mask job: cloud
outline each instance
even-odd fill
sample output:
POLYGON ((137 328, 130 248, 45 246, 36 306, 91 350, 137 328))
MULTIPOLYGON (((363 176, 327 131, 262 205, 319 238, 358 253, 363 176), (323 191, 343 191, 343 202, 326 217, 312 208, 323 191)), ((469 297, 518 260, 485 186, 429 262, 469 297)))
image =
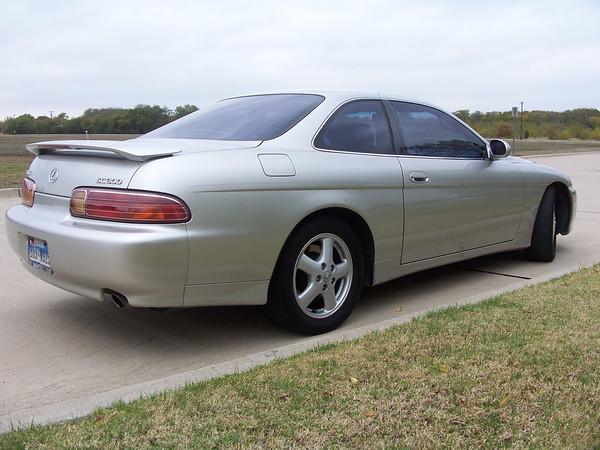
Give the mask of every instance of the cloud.
POLYGON ((463 1, 450 2, 356 1, 351 0, 323 2, 239 1, 200 2, 192 1, 119 1, 89 2, 56 0, 52 2, 4 2, 0 7, 0 49, 3 65, 0 75, 0 116, 24 113, 45 114, 50 110, 79 114, 87 107, 130 106, 140 103, 171 105, 194 103, 200 106, 219 98, 244 93, 310 88, 357 89, 399 93, 423 99, 449 109, 505 110, 523 100, 528 109, 564 109, 600 105, 600 6, 596 1, 546 2, 485 2, 463 1))

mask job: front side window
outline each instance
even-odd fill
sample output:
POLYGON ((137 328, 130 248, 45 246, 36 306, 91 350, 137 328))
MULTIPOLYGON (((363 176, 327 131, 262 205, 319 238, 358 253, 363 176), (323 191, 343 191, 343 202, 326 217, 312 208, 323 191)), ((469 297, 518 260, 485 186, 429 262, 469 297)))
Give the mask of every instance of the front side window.
POLYGON ((310 113, 324 100, 324 96, 308 94, 272 94, 233 98, 220 101, 208 109, 198 111, 155 130, 143 136, 150 138, 169 138, 246 141, 260 141, 273 139, 285 133, 310 113))
POLYGON ((430 107, 411 103, 391 101, 395 119, 404 138, 405 154, 419 156, 448 157, 481 159, 486 156, 486 146, 475 134, 449 115, 430 107))
POLYGON ((390 127, 382 103, 378 100, 358 100, 347 103, 340 108, 325 125, 315 140, 316 148, 345 151, 381 154, 394 154, 390 127))

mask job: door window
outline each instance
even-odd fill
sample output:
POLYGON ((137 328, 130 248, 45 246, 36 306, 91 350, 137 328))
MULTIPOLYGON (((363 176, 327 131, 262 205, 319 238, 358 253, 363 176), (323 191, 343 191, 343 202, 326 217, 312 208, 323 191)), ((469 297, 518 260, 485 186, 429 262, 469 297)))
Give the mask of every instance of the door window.
POLYGON ((427 106, 411 103, 391 101, 394 117, 397 122, 404 139, 405 153, 409 155, 422 156, 482 159, 487 155, 485 143, 471 131, 448 114, 427 106))
POLYGON ((315 146, 319 148, 344 151, 383 154, 394 154, 390 127, 381 100, 357 100, 346 104, 340 107, 329 121, 325 125, 315 140, 315 146))

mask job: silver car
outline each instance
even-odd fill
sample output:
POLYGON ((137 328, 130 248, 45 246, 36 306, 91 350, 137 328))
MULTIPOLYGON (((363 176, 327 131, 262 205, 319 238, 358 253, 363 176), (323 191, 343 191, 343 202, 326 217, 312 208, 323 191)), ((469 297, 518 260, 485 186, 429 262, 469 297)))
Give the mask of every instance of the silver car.
POLYGON ((264 305, 276 323, 303 333, 322 333, 336 328, 348 317, 364 286, 372 286, 420 270, 496 252, 521 249, 530 260, 551 261, 555 256, 556 234, 569 234, 575 213, 576 195, 569 177, 551 168, 510 156, 510 146, 501 140, 487 141, 453 115, 423 102, 371 93, 310 92, 246 96, 226 99, 138 138, 126 141, 56 141, 31 144, 26 148, 36 154, 21 188, 23 203, 7 211, 9 242, 29 272, 52 284, 87 297, 112 300, 117 306, 168 308, 220 305, 264 305))

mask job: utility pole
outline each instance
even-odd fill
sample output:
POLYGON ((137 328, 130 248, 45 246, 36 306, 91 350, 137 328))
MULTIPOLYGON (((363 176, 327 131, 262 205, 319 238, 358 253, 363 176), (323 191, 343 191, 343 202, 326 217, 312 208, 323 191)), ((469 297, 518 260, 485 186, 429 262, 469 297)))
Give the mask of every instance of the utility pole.
POLYGON ((523 101, 521 101, 520 104, 521 108, 520 121, 520 138, 522 141, 523 137, 523 101))
POLYGON ((515 145, 516 125, 516 120, 518 109, 516 106, 512 108, 512 149, 514 153, 516 150, 515 145))
POLYGON ((53 112, 55 111, 51 110, 49 111, 50 115, 50 119, 54 118, 53 117, 53 112))

